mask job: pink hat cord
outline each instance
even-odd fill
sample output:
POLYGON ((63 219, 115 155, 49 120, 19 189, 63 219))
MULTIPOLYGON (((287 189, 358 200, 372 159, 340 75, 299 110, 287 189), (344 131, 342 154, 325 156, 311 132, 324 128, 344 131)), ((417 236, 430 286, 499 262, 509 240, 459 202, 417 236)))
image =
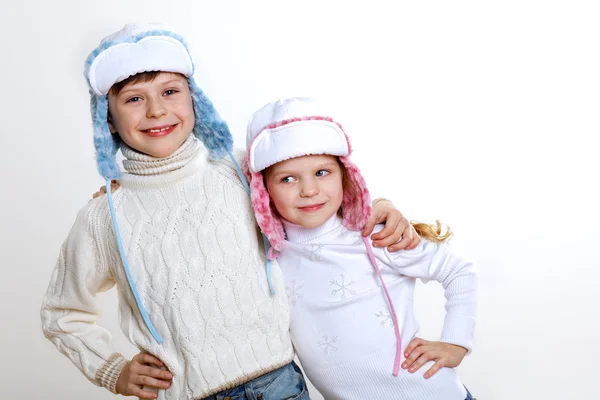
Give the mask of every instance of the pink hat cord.
POLYGON ((381 272, 378 266, 373 253, 371 245, 367 237, 362 237, 363 241, 366 247, 370 262, 376 271, 380 280, 386 296, 390 308, 390 312, 394 327, 396 339, 396 351, 393 370, 393 376, 398 376, 399 372, 400 365, 401 359, 402 345, 400 331, 396 313, 393 304, 391 297, 383 279, 381 272))

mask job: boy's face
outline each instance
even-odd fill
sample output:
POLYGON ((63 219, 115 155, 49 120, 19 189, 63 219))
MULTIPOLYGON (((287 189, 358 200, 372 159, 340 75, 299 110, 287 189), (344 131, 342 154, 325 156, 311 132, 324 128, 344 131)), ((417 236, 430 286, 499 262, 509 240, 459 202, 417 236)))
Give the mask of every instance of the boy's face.
POLYGON ((161 158, 167 157, 174 153, 189 136, 194 126, 194 118, 193 103, 187 79, 181 75, 177 74, 164 72, 159 74, 153 81, 133 83, 128 84, 116 95, 110 92, 108 96, 109 126, 112 134, 118 134, 125 143, 138 151, 154 157, 161 158))
POLYGON ((267 188, 272 201, 280 215, 288 221, 306 228, 314 228, 322 225, 340 209, 343 198, 342 171, 336 157, 328 155, 311 155, 291 159, 275 164, 268 169, 266 175, 267 188))

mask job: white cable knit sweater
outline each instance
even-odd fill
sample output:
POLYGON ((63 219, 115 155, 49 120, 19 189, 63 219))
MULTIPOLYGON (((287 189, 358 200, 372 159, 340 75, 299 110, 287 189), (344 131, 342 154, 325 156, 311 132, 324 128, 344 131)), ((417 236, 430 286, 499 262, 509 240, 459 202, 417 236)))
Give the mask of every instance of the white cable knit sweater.
POLYGON ((72 229, 62 247, 41 311, 44 334, 92 381, 114 392, 116 380, 126 360, 112 348, 110 332, 95 324, 100 312, 95 301, 96 294, 117 285, 121 329, 135 346, 160 358, 174 375, 172 387, 159 392, 159 399, 200 399, 248 381, 290 362, 294 355, 289 336, 289 310, 280 268, 273 262, 272 277, 276 295, 270 295, 266 277, 264 252, 249 199, 230 161, 209 161, 205 148, 192 136, 168 159, 156 159, 136 152, 123 144, 124 166, 127 172, 113 198, 123 243, 135 283, 152 322, 165 342, 157 344, 144 324, 122 267, 112 226, 106 195, 91 201, 79 213, 72 229))

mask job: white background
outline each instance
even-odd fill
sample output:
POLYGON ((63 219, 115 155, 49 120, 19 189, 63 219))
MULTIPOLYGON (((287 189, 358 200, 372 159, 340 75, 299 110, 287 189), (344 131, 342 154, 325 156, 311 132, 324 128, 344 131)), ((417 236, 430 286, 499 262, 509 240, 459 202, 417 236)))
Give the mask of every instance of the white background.
MULTIPOLYGON (((354 159, 364 172, 374 196, 389 197, 409 217, 420 220, 442 219, 453 227, 455 251, 476 262, 480 270, 479 316, 474 353, 458 368, 463 381, 480 400, 600 399, 599 372, 600 215, 598 138, 600 121, 600 9, 596 1, 392 1, 184 0, 0 1, 0 158, 2 185, 0 200, 2 276, 0 280, 1 360, 0 385, 3 399, 111 399, 113 395, 94 386, 42 336, 38 311, 61 245, 77 213, 102 182, 95 169, 87 89, 82 74, 84 60, 104 36, 132 21, 161 21, 179 29, 192 42, 198 65, 198 80, 231 127, 238 147, 244 146, 245 122, 255 109, 280 96, 309 95, 335 102, 356 150, 354 159)), ((431 284, 417 288, 417 312, 426 338, 436 338, 442 325, 444 300, 440 288, 431 284)), ((118 348, 130 357, 134 353, 116 325, 116 296, 113 290, 100 298, 105 314, 101 322, 113 331, 118 348)))

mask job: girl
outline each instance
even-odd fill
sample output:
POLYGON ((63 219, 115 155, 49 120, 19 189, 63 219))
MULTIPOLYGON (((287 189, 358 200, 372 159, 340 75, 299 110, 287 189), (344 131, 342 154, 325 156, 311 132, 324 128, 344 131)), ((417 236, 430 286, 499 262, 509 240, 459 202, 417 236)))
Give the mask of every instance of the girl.
POLYGON ((452 254, 444 242, 451 233, 442 234, 440 226, 413 225, 424 239, 414 250, 393 253, 374 248, 359 234, 371 212, 369 193, 358 169, 349 159, 351 148, 344 130, 312 99, 292 98, 268 104, 254 114, 249 123, 247 137, 248 153, 243 165, 250 180, 252 202, 259 225, 271 243, 270 259, 277 259, 283 271, 291 308, 291 327, 292 341, 306 373, 317 389, 328 399, 392 399, 462 400, 472 398, 452 368, 458 366, 471 347, 475 322, 476 276, 473 266, 452 254), (415 338, 418 327, 413 315, 412 300, 416 278, 440 281, 445 289, 447 314, 441 339, 435 343, 415 338), (413 373, 423 366, 427 367, 424 375, 413 373))

